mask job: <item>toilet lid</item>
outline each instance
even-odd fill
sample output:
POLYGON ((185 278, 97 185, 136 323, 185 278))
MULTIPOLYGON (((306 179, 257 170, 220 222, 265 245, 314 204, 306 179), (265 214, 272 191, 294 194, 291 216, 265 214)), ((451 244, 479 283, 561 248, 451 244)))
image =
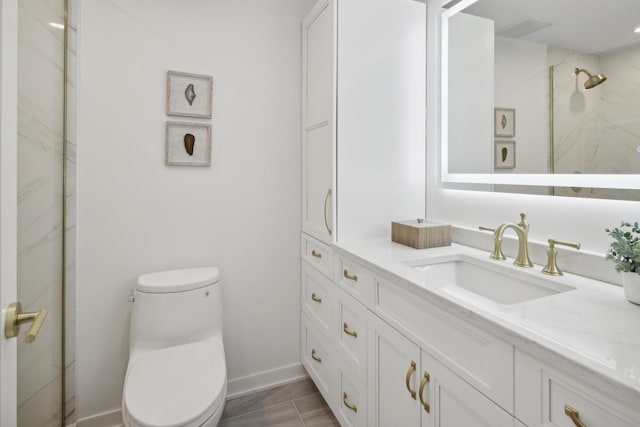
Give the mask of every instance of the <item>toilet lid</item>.
POLYGON ((138 356, 132 363, 128 370, 124 394, 124 403, 132 424, 147 427, 171 427, 184 426, 197 421, 199 425, 211 416, 222 404, 226 393, 226 368, 223 345, 215 339, 151 351, 138 356))
POLYGON ((200 288, 215 283, 219 281, 219 270, 215 267, 203 267, 201 268, 193 268, 158 272, 146 274, 139 276, 136 288, 139 292, 156 293, 163 293, 187 291, 200 288))

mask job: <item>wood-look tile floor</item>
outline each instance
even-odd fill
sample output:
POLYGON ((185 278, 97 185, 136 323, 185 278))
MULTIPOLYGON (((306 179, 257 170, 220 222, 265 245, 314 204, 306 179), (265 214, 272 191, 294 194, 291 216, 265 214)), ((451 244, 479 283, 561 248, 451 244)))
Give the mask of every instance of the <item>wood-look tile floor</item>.
POLYGON ((293 383, 229 400, 225 403, 225 407, 218 427, 268 427, 272 426, 285 427, 328 427, 339 426, 338 422, 314 384, 309 378, 293 383))

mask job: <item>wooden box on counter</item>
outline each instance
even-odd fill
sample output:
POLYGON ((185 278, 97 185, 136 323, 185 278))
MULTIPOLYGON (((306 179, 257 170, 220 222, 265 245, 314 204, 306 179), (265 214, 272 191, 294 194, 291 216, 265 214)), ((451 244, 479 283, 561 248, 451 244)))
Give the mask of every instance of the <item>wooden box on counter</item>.
POLYGON ((451 225, 422 220, 409 220, 405 221, 392 222, 392 241, 418 249, 430 248, 451 245, 451 225))

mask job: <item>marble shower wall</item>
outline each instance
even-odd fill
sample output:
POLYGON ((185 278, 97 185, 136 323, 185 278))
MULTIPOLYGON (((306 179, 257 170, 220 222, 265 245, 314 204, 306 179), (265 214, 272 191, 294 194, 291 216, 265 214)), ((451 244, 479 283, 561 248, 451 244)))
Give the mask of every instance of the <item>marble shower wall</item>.
POLYGON ((64 0, 19 0, 18 97, 18 297, 26 311, 35 311, 45 307, 49 313, 36 341, 30 345, 18 340, 18 425, 26 427, 61 426, 63 418, 61 396, 63 375, 62 356, 62 293, 63 179, 63 154, 64 30, 60 27, 64 21, 64 0))
MULTIPOLYGON (((548 63, 554 65, 554 164, 556 173, 625 173, 640 173, 640 154, 637 150, 640 145, 640 126, 638 115, 640 108, 640 44, 604 54, 589 54, 562 48, 548 47, 548 63), (600 85, 588 90, 582 85, 587 76, 583 73, 577 77, 573 74, 574 68, 583 68, 593 73, 604 73, 609 79, 600 85)), ((587 188, 563 188, 557 187, 554 194, 562 196, 640 200, 640 191, 630 190, 587 188)))

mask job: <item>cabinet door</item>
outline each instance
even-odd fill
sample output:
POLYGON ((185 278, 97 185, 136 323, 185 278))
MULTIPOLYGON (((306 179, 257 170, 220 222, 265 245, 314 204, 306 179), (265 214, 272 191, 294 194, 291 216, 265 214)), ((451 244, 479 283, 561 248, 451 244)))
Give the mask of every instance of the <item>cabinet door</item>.
POLYGON ((405 427, 420 426, 421 408, 418 404, 417 393, 419 384, 420 358, 420 350, 417 346, 373 314, 368 312, 368 364, 367 374, 368 406, 369 410, 368 419, 369 425, 376 427, 401 426, 405 427))
POLYGON ((423 351, 422 354, 420 378, 419 397, 423 412, 423 427, 513 427, 514 423, 513 417, 481 393, 472 387, 429 354, 423 351))
POLYGON ((334 116, 335 73, 334 60, 335 52, 334 9, 333 0, 320 0, 303 21, 302 81, 303 92, 302 99, 303 118, 302 123, 303 132, 302 227, 304 232, 326 243, 331 243, 333 232, 333 190, 334 116))
POLYGON ((304 232, 326 243, 331 243, 333 231, 333 197, 332 188, 333 180, 332 175, 333 143, 332 132, 328 124, 324 124, 304 130, 303 151, 303 168, 302 227, 304 232))

